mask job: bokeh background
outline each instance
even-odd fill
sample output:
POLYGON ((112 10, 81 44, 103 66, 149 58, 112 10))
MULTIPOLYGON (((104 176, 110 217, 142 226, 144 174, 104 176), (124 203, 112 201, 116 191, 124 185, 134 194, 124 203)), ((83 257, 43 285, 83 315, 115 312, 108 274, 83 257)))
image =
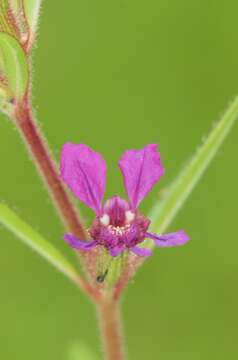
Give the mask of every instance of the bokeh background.
MULTIPOLYGON (((191 0, 136 0, 83 0, 79 1, 44 1, 38 41, 34 54, 34 103, 41 125, 58 160, 62 144, 67 141, 84 142, 103 154, 108 164, 108 176, 107 195, 124 194, 120 174, 117 168, 117 160, 125 149, 141 147, 149 142, 158 142, 166 170, 166 176, 140 208, 146 213, 153 203, 158 191, 167 185, 188 160, 238 91, 237 1, 191 0)), ((169 230, 184 228, 191 236, 191 242, 182 248, 160 250, 144 265, 124 296, 123 305, 124 324, 129 359, 197 360, 234 358, 238 356, 237 337, 238 325, 238 264, 237 217, 238 213, 237 126, 235 126, 223 147, 169 230)), ((62 276, 5 230, 0 228, 0 358, 6 360, 48 360, 52 359, 69 360, 70 347, 81 341, 100 357, 100 348, 94 311, 87 299, 62 276)), ((74 254, 62 241, 63 230, 32 164, 12 124, 1 114, 0 121, 0 197, 75 262, 74 254)), ((90 223, 93 214, 81 206, 82 211, 90 223)))

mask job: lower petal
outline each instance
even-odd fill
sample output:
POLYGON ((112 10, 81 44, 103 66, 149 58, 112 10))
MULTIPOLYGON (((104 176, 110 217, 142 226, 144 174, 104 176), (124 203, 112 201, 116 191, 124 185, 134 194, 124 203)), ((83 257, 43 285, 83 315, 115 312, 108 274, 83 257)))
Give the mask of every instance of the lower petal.
POLYGON ((151 239, 154 240, 155 244, 160 247, 168 247, 179 246, 183 245, 189 240, 189 236, 182 230, 179 231, 162 235, 158 235, 146 232, 146 237, 151 239))
POLYGON ((124 251, 125 247, 115 247, 110 249, 110 253, 112 257, 115 257, 122 253, 124 251))
POLYGON ((97 245, 97 242, 94 240, 89 242, 80 240, 75 236, 71 234, 65 234, 64 237, 64 239, 72 248, 84 251, 88 251, 97 245))
POLYGON ((143 257, 147 257, 152 255, 152 251, 150 249, 146 248, 141 248, 136 246, 131 249, 133 253, 137 255, 138 256, 143 257))

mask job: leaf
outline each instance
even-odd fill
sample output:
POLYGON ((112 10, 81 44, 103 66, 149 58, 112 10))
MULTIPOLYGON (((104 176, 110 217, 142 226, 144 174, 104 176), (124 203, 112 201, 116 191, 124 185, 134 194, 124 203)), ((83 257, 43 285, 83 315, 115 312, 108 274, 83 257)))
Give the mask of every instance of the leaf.
MULTIPOLYGON (((221 120, 216 125, 206 140, 198 150, 185 168, 168 188, 163 199, 157 204, 153 208, 149 215, 152 223, 152 231, 156 233, 163 233, 172 221, 178 212, 182 207, 190 194, 201 178, 207 168, 220 148, 238 117, 238 96, 225 113, 221 120)), ((153 244, 149 240, 145 242, 145 246, 149 247, 153 247, 153 244)))
POLYGON ((5 101, 7 102, 15 100, 16 101, 22 99, 26 92, 29 80, 28 65, 27 59, 24 51, 16 39, 5 33, 0 33, 0 87, 4 93, 5 101))
POLYGON ((36 35, 37 28, 39 15, 40 14, 41 0, 23 0, 24 4, 26 18, 29 25, 30 31, 30 37, 28 41, 29 41, 29 47, 32 47, 33 42, 36 35))
POLYGON ((94 353, 92 352, 90 348, 83 343, 79 342, 81 343, 74 343, 70 346, 68 354, 67 360, 98 360, 98 359, 94 353))
POLYGON ((49 262, 56 268, 71 280, 74 282, 79 282, 79 276, 72 266, 57 249, 46 240, 39 234, 28 224, 19 218, 17 214, 16 214, 5 205, 0 203, 0 223, 9 230, 17 237, 41 256, 49 262))

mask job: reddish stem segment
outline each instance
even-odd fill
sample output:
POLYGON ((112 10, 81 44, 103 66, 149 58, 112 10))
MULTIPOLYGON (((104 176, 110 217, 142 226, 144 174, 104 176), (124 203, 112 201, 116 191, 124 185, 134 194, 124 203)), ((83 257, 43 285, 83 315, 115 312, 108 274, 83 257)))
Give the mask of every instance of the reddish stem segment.
POLYGON ((105 360, 124 360, 125 358, 123 346, 122 331, 120 317, 120 312, 119 303, 115 301, 110 299, 111 300, 105 300, 101 302, 98 306, 98 313, 102 339, 104 354, 105 352, 105 360))
MULTIPOLYGON (((78 216, 78 214, 67 193, 59 177, 55 163, 50 154, 48 147, 33 118, 31 110, 26 101, 18 105, 15 115, 15 123, 32 156, 52 198, 60 216, 66 226, 70 231, 81 239, 87 239, 88 235, 78 216)), ((99 289, 96 288, 79 277, 72 280, 96 303, 101 327, 101 334, 104 347, 105 357, 106 360, 123 360, 125 359, 123 350, 121 328, 119 313, 119 303, 113 299, 104 299, 99 289)), ((84 257, 85 265, 87 265, 87 257, 84 257)))
POLYGON ((50 194, 54 202, 60 216, 66 226, 70 231, 81 239, 87 239, 87 234, 78 216, 77 212, 68 195, 59 177, 55 163, 50 154, 46 143, 39 129, 33 119, 31 111, 26 101, 17 108, 15 115, 16 124, 37 166, 39 171, 44 179, 50 194))

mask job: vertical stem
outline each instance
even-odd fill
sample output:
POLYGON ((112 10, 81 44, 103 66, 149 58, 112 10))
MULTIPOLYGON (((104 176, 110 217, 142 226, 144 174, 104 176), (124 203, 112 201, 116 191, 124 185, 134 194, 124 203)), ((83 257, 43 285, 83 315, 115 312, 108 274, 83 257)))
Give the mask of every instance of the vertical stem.
POLYGON ((77 212, 68 195, 60 179, 56 165, 48 149, 46 142, 43 137, 33 118, 32 113, 27 101, 26 99, 24 102, 18 105, 15 115, 15 123, 22 136, 22 137, 26 144, 30 153, 35 161, 38 169, 43 178, 60 216, 67 228, 81 239, 87 239, 87 234, 78 216, 77 212))
POLYGON ((105 360, 124 360, 125 356, 123 346, 122 330, 121 325, 120 312, 119 301, 109 300, 105 300, 98 305, 98 313, 101 331, 102 342, 103 344, 103 348, 105 356, 105 360))

